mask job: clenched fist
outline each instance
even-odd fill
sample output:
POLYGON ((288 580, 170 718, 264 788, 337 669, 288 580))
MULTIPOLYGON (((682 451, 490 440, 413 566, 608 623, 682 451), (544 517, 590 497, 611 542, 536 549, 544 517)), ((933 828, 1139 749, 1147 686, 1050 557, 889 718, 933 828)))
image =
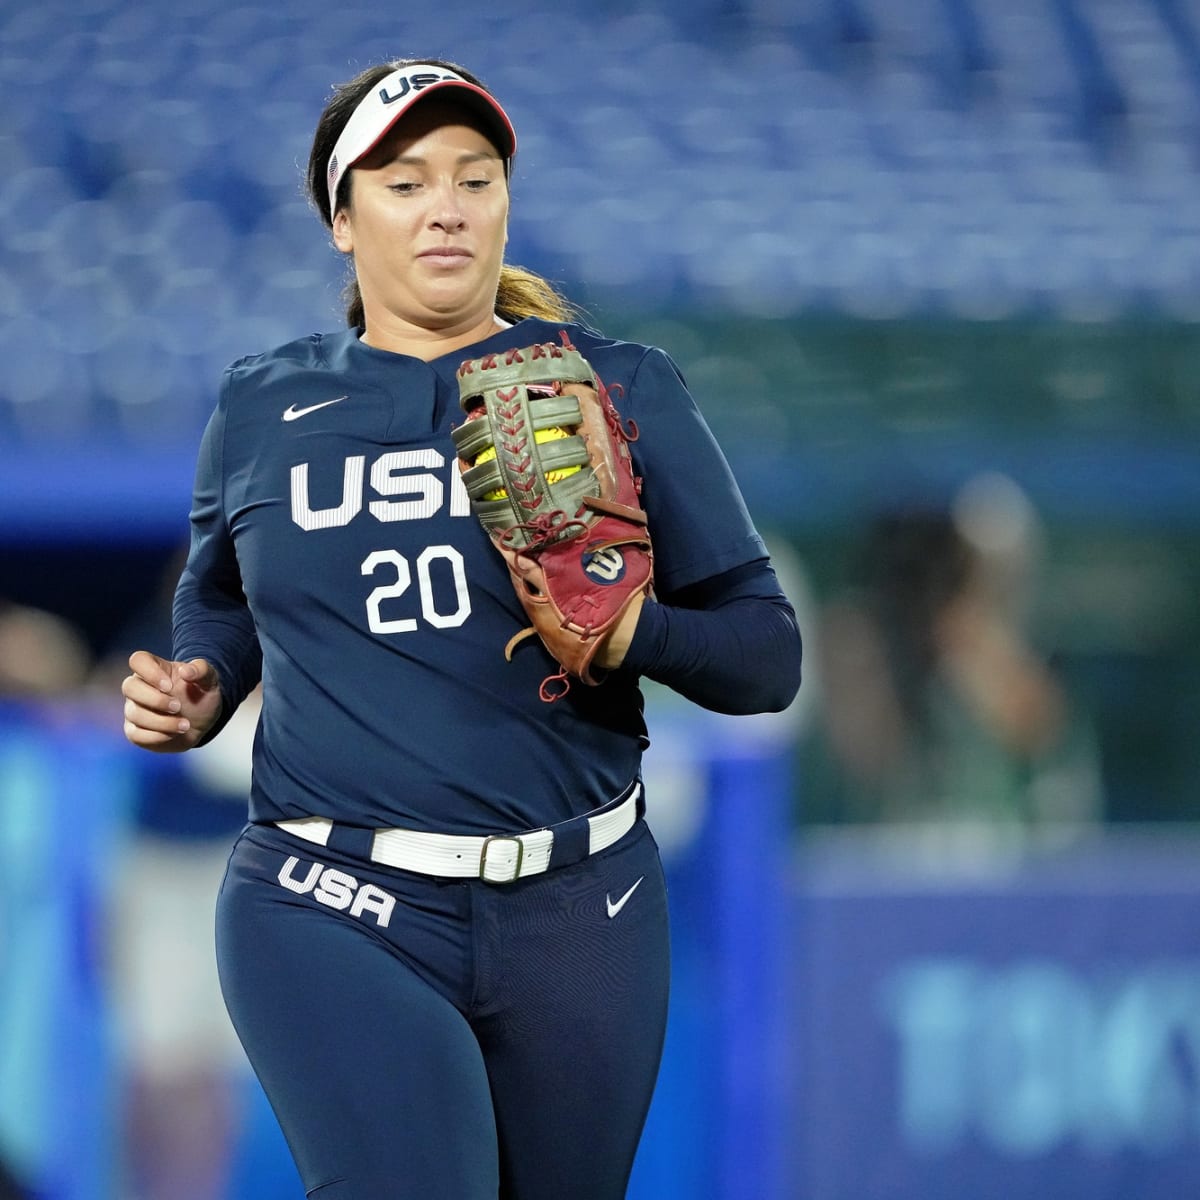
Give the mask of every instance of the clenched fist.
POLYGON ((132 673, 123 680, 125 736, 132 744, 154 752, 177 753, 193 748, 218 719, 222 703, 216 671, 203 659, 194 659, 187 663, 166 660, 143 649, 130 655, 129 664, 132 673))

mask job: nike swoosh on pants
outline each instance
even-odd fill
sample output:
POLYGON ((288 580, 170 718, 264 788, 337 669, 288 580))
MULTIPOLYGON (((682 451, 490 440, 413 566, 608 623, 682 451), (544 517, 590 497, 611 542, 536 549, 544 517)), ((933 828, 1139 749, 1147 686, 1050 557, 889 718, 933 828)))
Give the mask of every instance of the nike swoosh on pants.
POLYGON ((606 894, 607 915, 611 919, 617 915, 625 905, 631 897, 645 877, 643 876, 638 879, 615 903, 612 901, 611 896, 606 894))

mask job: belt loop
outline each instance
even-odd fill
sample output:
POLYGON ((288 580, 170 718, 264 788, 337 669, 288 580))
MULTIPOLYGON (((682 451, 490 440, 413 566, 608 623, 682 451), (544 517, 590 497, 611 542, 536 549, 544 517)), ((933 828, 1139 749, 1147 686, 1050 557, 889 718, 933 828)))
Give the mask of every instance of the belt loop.
POLYGON ((553 827, 554 837, 550 853, 548 869, 554 870, 580 862, 589 856, 590 827, 587 817, 583 816, 562 823, 553 827))
POLYGON ((332 824, 326 845, 336 851, 366 860, 371 860, 374 844, 374 829, 343 824, 336 822, 332 824))

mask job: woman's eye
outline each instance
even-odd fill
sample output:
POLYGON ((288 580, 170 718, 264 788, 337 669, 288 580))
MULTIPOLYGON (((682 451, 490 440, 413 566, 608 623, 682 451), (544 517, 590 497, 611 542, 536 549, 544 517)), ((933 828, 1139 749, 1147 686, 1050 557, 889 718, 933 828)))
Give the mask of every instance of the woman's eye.
POLYGON ((389 184, 389 190, 402 194, 407 194, 416 191, 419 186, 416 182, 410 181, 403 181, 389 184))
POLYGON ((491 180, 487 179, 472 179, 464 181, 464 184, 469 190, 480 191, 490 186, 491 180))

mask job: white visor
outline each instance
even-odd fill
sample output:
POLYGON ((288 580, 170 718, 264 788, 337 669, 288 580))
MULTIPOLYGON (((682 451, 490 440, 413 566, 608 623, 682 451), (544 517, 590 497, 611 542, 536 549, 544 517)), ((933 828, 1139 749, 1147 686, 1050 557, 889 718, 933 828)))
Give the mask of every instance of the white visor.
POLYGON ((402 68, 385 77, 357 106, 338 138, 328 164, 327 175, 331 220, 336 211, 338 185, 348 170, 377 145, 400 117, 419 99, 443 89, 452 88, 484 119, 506 164, 516 151, 516 136, 508 116, 490 93, 453 72, 432 64, 414 64, 402 68))

